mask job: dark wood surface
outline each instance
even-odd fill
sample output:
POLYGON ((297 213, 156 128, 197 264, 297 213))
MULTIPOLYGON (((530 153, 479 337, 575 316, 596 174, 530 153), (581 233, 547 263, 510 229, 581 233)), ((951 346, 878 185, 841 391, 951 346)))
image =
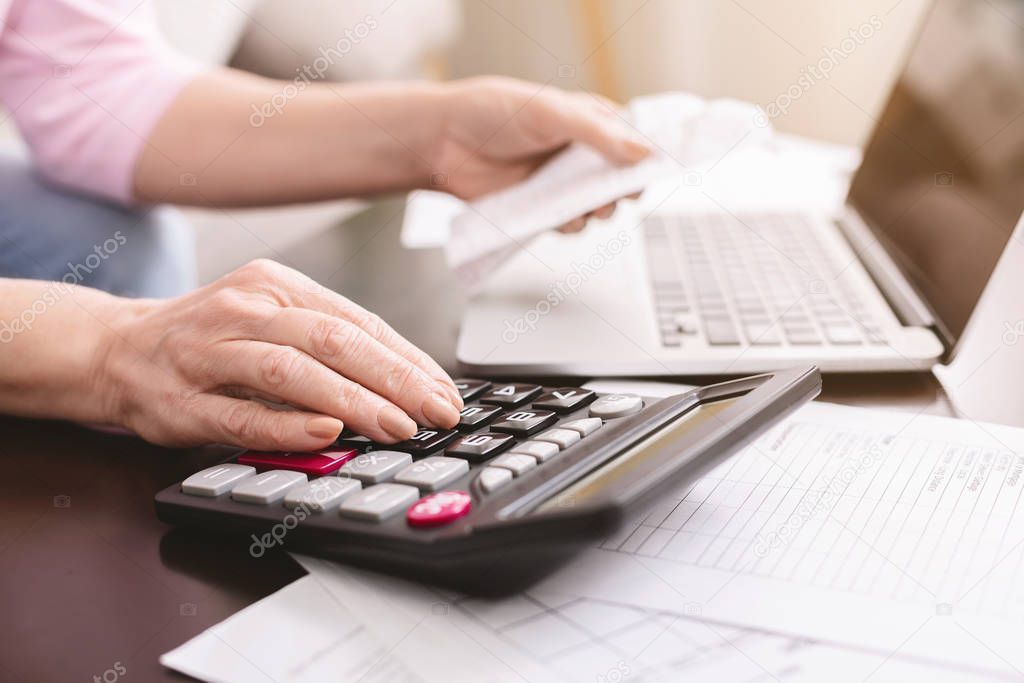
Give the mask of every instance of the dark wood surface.
MULTIPOLYGON (((159 490, 224 457, 226 450, 214 448, 180 451, 156 448, 131 437, 102 434, 69 424, 0 418, 0 625, 0 681, 89 681, 120 664, 128 681, 184 680, 157 664, 158 656, 305 573, 284 552, 271 552, 258 559, 250 557, 245 539, 204 537, 171 529, 155 519, 152 498, 159 490)), ((454 345, 464 298, 437 251, 404 251, 398 246, 402 202, 389 200, 277 257, 375 311, 449 368, 454 368, 454 345)), ((912 375, 846 375, 826 377, 824 399, 848 404, 950 414, 948 402, 931 374, 912 375)))

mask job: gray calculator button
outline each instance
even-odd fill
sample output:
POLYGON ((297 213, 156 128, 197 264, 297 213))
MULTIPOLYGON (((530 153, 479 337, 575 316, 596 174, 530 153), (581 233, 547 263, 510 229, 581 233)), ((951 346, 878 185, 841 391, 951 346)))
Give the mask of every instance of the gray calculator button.
POLYGON ((184 494, 211 497, 219 496, 227 492, 238 482, 255 474, 255 468, 250 466, 231 463, 210 467, 192 475, 182 482, 181 489, 184 494))
POLYGON ((532 440, 521 443, 515 446, 511 449, 511 453, 519 453, 529 455, 533 457, 539 462, 543 462, 559 453, 560 447, 554 443, 543 441, 532 440))
POLYGON ((482 469, 479 475, 479 481, 484 492, 491 492, 498 489, 512 481, 513 474, 510 470, 491 466, 487 466, 482 469))
POLYGON ((362 454, 351 460, 338 470, 338 476, 354 478, 366 484, 374 484, 389 480, 399 471, 412 462, 412 456, 407 453, 395 451, 379 450, 362 454))
POLYGON ((384 483, 372 486, 347 497, 341 504, 339 511, 342 516, 373 521, 382 521, 404 510, 417 501, 420 496, 419 491, 415 487, 391 483, 384 483))
POLYGON ((435 456, 426 458, 406 467, 396 474, 395 479, 397 483, 415 486, 427 491, 434 491, 444 486, 469 471, 469 464, 465 459, 442 456, 435 456))
POLYGON ((307 481, 307 477, 304 473, 282 470, 272 470, 244 480, 232 489, 231 496, 235 501, 256 504, 270 504, 281 500, 290 489, 307 481))
MULTIPOLYGON (((515 476, 519 476, 532 469, 537 466, 537 460, 533 456, 523 453, 517 453, 513 452, 502 455, 496 458, 488 464, 492 467, 499 467, 507 469, 515 476)), ((558 451, 557 446, 554 452, 558 451)), ((545 444, 552 446, 554 444, 545 444)))
POLYGON ((319 512, 337 507, 343 499, 361 489, 361 485, 359 481, 353 479, 337 477, 321 477, 302 485, 291 489, 284 498, 284 505, 289 508, 305 507, 312 511, 319 512))
POLYGON ((611 419, 635 414, 643 408, 643 401, 639 396, 628 394, 609 394, 598 398, 590 407, 590 415, 596 418, 611 419))
POLYGON ((556 445, 560 449, 564 449, 569 447, 579 441, 581 437, 579 432, 569 429, 554 428, 536 436, 535 439, 539 441, 549 442, 556 445))
POLYGON ((570 421, 559 425, 560 428, 573 430, 579 432, 581 437, 586 437, 600 428, 603 423, 601 418, 594 417, 590 418, 586 418, 570 421))

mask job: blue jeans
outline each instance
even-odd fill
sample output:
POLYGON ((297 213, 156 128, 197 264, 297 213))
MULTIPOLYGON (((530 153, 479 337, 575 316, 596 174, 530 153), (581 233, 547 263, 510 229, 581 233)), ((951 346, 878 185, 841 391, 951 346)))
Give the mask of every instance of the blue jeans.
POLYGON ((84 285, 127 297, 169 297, 181 294, 196 287, 195 241, 191 227, 179 212, 169 207, 125 208, 49 186, 38 179, 27 162, 15 157, 0 156, 0 277, 48 280, 84 285))

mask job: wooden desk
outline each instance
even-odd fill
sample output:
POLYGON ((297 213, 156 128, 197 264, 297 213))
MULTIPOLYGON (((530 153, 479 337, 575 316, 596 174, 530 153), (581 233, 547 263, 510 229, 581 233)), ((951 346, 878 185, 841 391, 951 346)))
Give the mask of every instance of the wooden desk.
MULTIPOLYGON (((128 681, 183 680, 158 666, 158 656, 258 599, 300 577, 304 572, 283 552, 270 552, 257 560, 249 556, 246 539, 212 538, 170 530, 154 518, 152 498, 158 490, 224 457, 224 449, 173 451, 149 446, 133 438, 100 434, 70 425, 0 418, 0 449, 4 469, 0 489, 0 679, 15 681, 88 681, 121 663, 128 681)), ((437 251, 404 251, 398 246, 402 202, 386 201, 278 258, 298 268, 380 314, 449 369, 454 367, 454 344, 464 299, 437 251)), ((826 377, 824 399, 850 404, 950 415, 949 405, 937 382, 929 375, 848 375, 826 377)))

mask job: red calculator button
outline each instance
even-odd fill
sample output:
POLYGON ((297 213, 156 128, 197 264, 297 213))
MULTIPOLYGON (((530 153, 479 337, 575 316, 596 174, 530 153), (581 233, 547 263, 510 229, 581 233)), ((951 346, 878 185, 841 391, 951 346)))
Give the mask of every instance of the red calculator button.
POLYGON ((417 527, 440 526, 451 522, 467 514, 471 508, 471 499, 468 493, 463 491, 444 491, 423 497, 409 508, 406 515, 408 524, 417 527))
POLYGON ((359 451, 352 449, 327 449, 322 451, 313 453, 258 452, 254 451, 247 452, 238 457, 238 464, 254 466, 259 471, 274 469, 287 470, 301 472, 311 476, 324 476, 337 470, 348 461, 357 456, 359 451))

